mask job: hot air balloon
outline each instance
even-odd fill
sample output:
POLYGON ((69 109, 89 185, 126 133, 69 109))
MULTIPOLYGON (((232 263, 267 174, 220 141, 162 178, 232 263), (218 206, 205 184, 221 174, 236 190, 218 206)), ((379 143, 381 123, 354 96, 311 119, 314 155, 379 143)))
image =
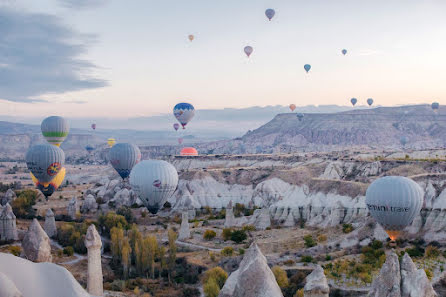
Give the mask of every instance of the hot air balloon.
POLYGON ((356 98, 352 98, 350 101, 353 106, 355 106, 356 102, 357 104, 357 99, 356 98))
POLYGON ((244 49, 244 51, 248 58, 249 58, 253 51, 253 48, 250 46, 246 46, 244 49))
POLYGON ((107 143, 110 148, 113 147, 116 142, 117 141, 113 138, 109 138, 107 141, 107 143))
POLYGON ((40 144, 31 147, 27 152, 25 159, 28 168, 35 177, 40 183, 48 183, 52 181, 55 177, 61 170, 64 164, 65 160, 65 155, 63 151, 58 147, 53 145, 45 144, 40 144))
POLYGON ((113 167, 118 173, 123 180, 129 176, 132 169, 141 159, 141 153, 139 149, 136 145, 127 143, 118 143, 111 148, 109 154, 110 163, 111 163, 113 167))
POLYGON ((343 49, 342 52, 343 55, 346 55, 347 54, 347 50, 345 49, 343 49))
POLYGON ((368 98, 367 100, 367 104, 370 106, 373 104, 374 100, 372 98, 368 98))
POLYGON ((188 103, 179 103, 174 107, 173 111, 174 115, 181 125, 182 125, 183 129, 185 129, 185 127, 188 123, 194 116, 195 112, 194 106, 188 103))
POLYGON ((86 151, 90 154, 96 149, 91 145, 89 144, 85 146, 86 151))
POLYGON ((437 112, 439 108, 439 103, 437 102, 433 102, 431 105, 432 110, 434 110, 434 112, 437 112))
POLYGON ((94 131, 96 129, 96 125, 94 122, 91 126, 91 127, 94 131))
POLYGON ((158 211, 172 195, 176 189, 178 184, 178 174, 174 166, 165 161, 159 160, 144 160, 135 166, 130 174, 130 184, 132 188, 146 207, 152 214, 156 214, 158 211))
POLYGON ((174 123, 173 126, 173 128, 177 131, 179 128, 179 124, 178 123, 174 123))
POLYGON ((304 117, 304 114, 302 113, 297 113, 297 117, 299 121, 302 121, 304 117))
POLYGON ((306 64, 305 63, 304 68, 307 74, 310 70, 311 68, 311 65, 310 64, 306 64))
POLYGON ((296 109, 296 105, 294 104, 290 104, 289 107, 291 111, 294 111, 296 109))
POLYGON ((190 34, 189 36, 188 34, 188 39, 192 42, 194 39, 194 35, 190 34))
POLYGON ((191 147, 186 147, 182 149, 180 153, 181 156, 198 156, 198 152, 195 148, 191 147))
POLYGON ((407 144, 408 140, 409 139, 405 136, 401 136, 400 138, 400 142, 403 147, 407 144))
POLYGON ((178 143, 181 144, 183 143, 183 138, 178 138, 178 143))
POLYGON ((273 9, 267 9, 265 12, 266 17, 269 19, 270 22, 272 18, 273 18, 275 14, 275 10, 273 9))
POLYGON ((69 125, 67 121, 63 118, 59 116, 50 116, 42 121, 41 128, 42 134, 47 141, 51 144, 58 146, 65 140, 69 132, 69 125))
POLYGON ((31 173, 30 173, 32 181, 33 181, 36 186, 42 193, 46 198, 48 201, 48 197, 50 197, 59 187, 62 183, 65 177, 66 171, 67 170, 63 167, 50 183, 43 183, 39 182, 37 178, 31 173))
POLYGON ((411 224, 416 215, 420 212, 423 202, 423 191, 419 185, 409 178, 398 176, 387 176, 375 180, 368 188, 366 192, 366 205, 371 215, 384 229, 392 240, 397 239, 403 229, 411 224))

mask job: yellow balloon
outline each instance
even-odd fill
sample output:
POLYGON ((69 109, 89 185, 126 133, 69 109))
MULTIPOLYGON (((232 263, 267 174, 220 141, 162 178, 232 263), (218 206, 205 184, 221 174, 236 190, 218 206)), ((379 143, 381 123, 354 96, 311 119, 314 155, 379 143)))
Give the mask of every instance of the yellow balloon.
POLYGON ((107 143, 110 148, 113 147, 116 142, 117 141, 113 138, 109 138, 107 141, 107 143))
POLYGON ((49 196, 56 190, 58 189, 63 182, 65 177, 66 171, 65 167, 63 167, 50 183, 40 183, 35 176, 31 173, 30 173, 32 181, 36 186, 44 195, 49 196))

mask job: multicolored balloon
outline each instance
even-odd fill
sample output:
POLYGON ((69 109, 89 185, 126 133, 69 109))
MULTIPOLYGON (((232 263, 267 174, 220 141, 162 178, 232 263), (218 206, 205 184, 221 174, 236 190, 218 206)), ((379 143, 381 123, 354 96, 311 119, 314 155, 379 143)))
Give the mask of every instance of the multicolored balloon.
POLYGON ((194 116, 195 115, 195 111, 194 106, 188 103, 179 103, 174 107, 173 111, 174 115, 181 125, 182 125, 183 129, 185 129, 185 127, 194 116))
POLYGON ((178 123, 174 123, 173 126, 173 127, 175 130, 176 132, 179 128, 179 124, 178 123))
POLYGON ((141 158, 141 153, 139 149, 136 145, 128 143, 118 143, 113 146, 110 150, 109 155, 110 162, 115 170, 116 170, 123 180, 129 176, 132 169, 136 164, 140 162, 141 158))
POLYGON ((244 51, 248 58, 249 58, 253 51, 253 47, 249 46, 246 46, 244 49, 244 51))
POLYGON ((290 104, 289 107, 292 112, 296 109, 296 105, 294 104, 290 104))
POLYGON ((42 121, 41 126, 41 130, 44 137, 49 143, 59 147, 64 140, 65 140, 68 135, 69 131, 69 125, 67 120, 62 117, 58 116, 50 116, 42 121))
POLYGON ((39 182, 37 178, 31 173, 30 173, 32 181, 36 185, 37 189, 39 189, 46 198, 48 201, 48 197, 50 197, 60 186, 64 180, 66 172, 66 170, 64 166, 60 171, 54 178, 51 182, 47 183, 43 183, 39 182))
POLYGON ((342 52, 343 55, 346 55, 347 54, 347 50, 345 49, 343 49, 342 52))
POLYGON ((370 106, 373 104, 374 100, 372 98, 368 98, 367 100, 367 104, 370 106))
POLYGON ((424 193, 420 186, 412 180, 408 178, 400 176, 387 176, 375 180, 368 188, 366 192, 366 205, 371 215, 384 229, 392 240, 397 239, 400 235, 402 230, 412 223, 416 215, 420 212, 423 202, 424 193))
POLYGON ((56 146, 47 144, 41 144, 32 146, 27 152, 25 159, 28 168, 37 180, 41 183, 47 183, 51 182, 62 169, 65 161, 65 155, 62 149, 56 146))
POLYGON ((178 173, 174 166, 167 162, 162 160, 144 160, 135 166, 130 174, 130 184, 133 190, 152 214, 156 214, 168 199, 172 196, 176 189, 178 184, 178 173))
POLYGON ((198 156, 198 152, 195 148, 191 147, 186 147, 182 149, 180 153, 180 156, 198 156))
POLYGON ((269 19, 270 22, 271 20, 275 15, 275 10, 273 9, 267 9, 265 12, 266 17, 269 19))
POLYGON ((310 64, 306 64, 305 63, 304 68, 307 74, 311 69, 311 65, 310 64))
POLYGON ((353 106, 355 106, 357 102, 357 99, 355 98, 351 98, 351 100, 350 101, 353 106))

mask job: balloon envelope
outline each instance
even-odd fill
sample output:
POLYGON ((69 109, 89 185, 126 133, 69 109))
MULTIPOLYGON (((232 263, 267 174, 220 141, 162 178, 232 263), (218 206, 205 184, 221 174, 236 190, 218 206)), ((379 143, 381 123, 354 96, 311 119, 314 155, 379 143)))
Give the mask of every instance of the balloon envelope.
POLYGON ((273 18, 275 14, 275 10, 273 9, 267 9, 265 12, 266 17, 269 19, 270 22, 272 18, 273 18))
POLYGON ((180 153, 181 156, 198 156, 198 152, 195 148, 191 147, 186 147, 182 149, 180 153))
POLYGON ((178 138, 178 143, 181 144, 183 143, 183 138, 178 138))
POLYGON ((251 53, 252 55, 253 49, 251 46, 246 46, 244 49, 245 54, 249 57, 250 57, 251 53))
POLYGON ((407 144, 408 140, 409 139, 405 136, 401 136, 400 139, 400 143, 404 146, 407 144))
POLYGON ((107 143, 110 148, 113 147, 116 142, 117 141, 113 138, 109 138, 107 141, 107 143))
POLYGON ((93 123, 91 126, 91 127, 94 131, 96 128, 96 124, 93 123))
POLYGON ((110 162, 114 168, 123 179, 127 178, 129 176, 132 169, 141 159, 141 153, 139 149, 136 145, 128 143, 118 143, 113 146, 110 150, 109 155, 110 162))
POLYGON ((192 35, 188 35, 188 39, 192 42, 194 39, 194 35, 190 34, 192 35))
POLYGON ((304 119, 304 114, 302 113, 297 113, 297 117, 299 121, 302 121, 303 117, 304 119))
POLYGON ((179 122, 183 127, 183 129, 194 116, 195 112, 194 106, 188 103, 179 103, 174 107, 173 111, 174 115, 179 122))
POLYGON ((435 111, 439 109, 439 103, 438 102, 434 102, 431 104, 431 108, 435 111))
POLYGON ((179 124, 178 123, 174 123, 173 126, 173 128, 177 131, 179 128, 179 124))
POLYGON ((87 145, 85 148, 89 154, 90 153, 93 152, 95 149, 92 145, 87 145))
POLYGON ((42 121, 41 128, 42 134, 47 141, 51 144, 58 146, 65 140, 69 132, 69 125, 67 121, 63 117, 57 116, 50 116, 42 121))
POLYGON ((294 104, 290 104, 289 108, 290 108, 291 111, 294 111, 296 109, 296 105, 294 104))
POLYGON ((374 101, 372 100, 374 99, 371 98, 367 99, 367 103, 370 107, 372 105, 374 101))
POLYGON ((355 106, 356 102, 357 104, 357 99, 355 98, 353 98, 350 100, 352 105, 355 106))
POLYGON ((304 68, 307 73, 310 71, 311 67, 311 65, 310 64, 306 64, 305 63, 304 68))
POLYGON ((178 184, 178 173, 174 166, 165 161, 159 160, 144 160, 135 166, 130 174, 130 185, 149 211, 154 214, 157 212, 172 195, 176 189, 178 184))
POLYGON ((412 180, 408 178, 399 176, 387 176, 375 180, 368 188, 366 192, 366 205, 371 215, 386 231, 391 239, 394 240, 399 236, 401 231, 412 223, 416 215, 420 212, 423 202, 424 193, 420 186, 412 180))
POLYGON ((63 151, 58 147, 53 145, 45 144, 42 144, 33 146, 28 150, 25 158, 26 162, 28 168, 38 181, 42 183, 48 183, 52 181, 55 177, 61 170, 64 164, 65 160, 65 155, 63 151))
POLYGON ((30 173, 32 181, 33 181, 36 186, 42 193, 46 198, 50 197, 60 186, 64 180, 66 172, 66 170, 64 166, 51 182, 47 183, 40 183, 35 176, 31 173, 30 173))
POLYGON ((347 50, 345 49, 343 49, 342 52, 343 55, 346 55, 347 54, 347 50))

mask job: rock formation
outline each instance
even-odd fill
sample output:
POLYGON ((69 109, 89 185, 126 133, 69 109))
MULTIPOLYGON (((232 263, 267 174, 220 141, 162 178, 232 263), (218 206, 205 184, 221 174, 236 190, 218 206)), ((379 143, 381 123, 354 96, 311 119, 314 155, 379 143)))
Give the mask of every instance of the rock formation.
POLYGON ((101 261, 101 252, 102 242, 100 236, 97 231, 93 224, 89 226, 85 239, 85 245, 88 251, 88 265, 87 288, 88 292, 92 295, 97 296, 103 296, 103 279, 101 261))
POLYGON ((233 212, 232 199, 227 206, 226 209, 225 220, 224 227, 226 228, 230 228, 236 226, 235 217, 233 212))
POLYGON ((416 269, 415 265, 408 254, 404 255, 400 265, 397 254, 394 251, 387 254, 387 260, 382 267, 378 276, 374 280, 367 296, 370 297, 413 297, 417 296, 424 297, 436 297, 438 296, 433 289, 423 269, 416 269))
POLYGON ((189 220, 188 215, 189 217, 189 212, 188 210, 184 210, 182 213, 182 220, 178 238, 178 240, 182 241, 183 240, 188 239, 192 236, 191 235, 189 227, 189 220))
POLYGON ((254 297, 252 296, 261 297, 284 297, 268 264, 266 259, 258 247, 257 244, 253 243, 246 253, 238 269, 231 274, 220 292, 219 297, 254 297))
POLYGON ((0 213, 0 240, 10 241, 11 240, 18 240, 18 237, 16 225, 16 217, 13 212, 12 207, 11 207, 8 202, 3 208, 1 212, 0 213))
POLYGON ((35 262, 51 262, 52 260, 50 241, 48 236, 42 228, 37 219, 33 219, 33 221, 30 226, 22 242, 22 247, 24 255, 28 260, 35 262))
POLYGON ((0 204, 4 206, 5 205, 9 203, 9 204, 13 203, 11 202, 16 199, 16 195, 14 191, 12 189, 8 189, 4 196, 3 197, 0 204))
POLYGON ((329 288, 326 277, 325 276, 324 271, 321 266, 317 265, 317 267, 313 270, 311 274, 308 275, 306 279, 306 283, 304 289, 304 297, 329 297, 329 288))
POLYGON ((55 217, 53 212, 49 207, 46 212, 44 227, 44 229, 47 235, 51 238, 55 237, 57 234, 57 229, 55 221, 55 217))
POLYGON ((0 272, 0 296, 5 297, 23 297, 22 293, 20 293, 20 292, 15 285, 4 273, 0 272))
POLYGON ((264 209, 256 210, 253 216, 254 221, 253 224, 256 228, 258 230, 265 230, 269 227, 271 227, 271 221, 270 217, 269 210, 268 208, 262 208, 264 209))
POLYGON ((291 227, 295 226, 294 216, 293 215, 292 211, 289 211, 287 218, 286 217, 284 224, 282 224, 286 227, 291 227))
POLYGON ((73 197, 69 203, 67 207, 67 212, 69 217, 73 220, 75 220, 77 217, 77 213, 79 209, 79 208, 76 197, 73 197))
POLYGON ((85 199, 81 207, 81 211, 82 213, 86 213, 90 212, 94 213, 96 212, 98 208, 98 204, 96 201, 96 200, 92 194, 89 194, 85 199))

